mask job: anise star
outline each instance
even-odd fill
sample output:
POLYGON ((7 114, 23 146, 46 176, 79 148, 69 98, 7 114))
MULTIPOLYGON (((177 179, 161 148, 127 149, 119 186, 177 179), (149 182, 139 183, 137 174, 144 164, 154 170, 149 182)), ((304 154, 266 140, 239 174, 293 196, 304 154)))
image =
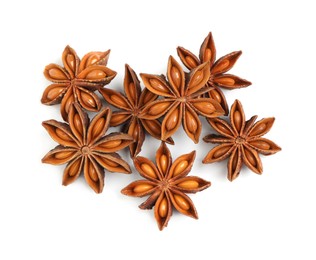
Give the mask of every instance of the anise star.
POLYGON ((169 149, 163 141, 156 154, 156 165, 147 158, 138 156, 134 161, 134 164, 140 175, 147 180, 138 180, 130 184, 122 190, 122 193, 129 196, 142 197, 150 195, 148 199, 138 207, 142 209, 150 209, 154 206, 154 212, 157 223, 160 230, 167 226, 169 220, 172 214, 173 207, 182 214, 198 219, 197 212, 193 203, 189 197, 184 193, 195 193, 203 190, 209 187, 211 183, 195 176, 187 176, 191 169, 195 158, 195 151, 178 157, 173 163, 169 149))
POLYGON ((48 80, 54 82, 45 89, 41 101, 43 104, 50 105, 56 104, 61 102, 61 114, 64 120, 68 120, 68 114, 70 106, 73 102, 78 103, 85 109, 91 111, 99 111, 102 106, 100 98, 93 92, 107 84, 116 76, 116 72, 109 69, 106 66, 109 56, 110 50, 103 52, 91 52, 86 54, 81 61, 74 50, 67 45, 62 55, 63 67, 56 64, 50 64, 45 67, 44 74, 48 80))
POLYGON ((196 143, 198 143, 202 127, 198 114, 207 117, 217 117, 224 114, 224 112, 220 104, 212 98, 200 98, 201 95, 214 87, 205 87, 210 75, 210 71, 209 62, 203 63, 190 72, 186 77, 184 71, 174 58, 170 56, 168 64, 167 74, 168 82, 166 80, 164 76, 145 74, 141 74, 145 87, 150 91, 165 98, 150 103, 146 106, 141 114, 142 117, 149 120, 156 119, 166 114, 162 122, 161 139, 165 140, 173 135, 177 130, 182 122, 186 134, 196 143))
POLYGON ((220 135, 210 134, 202 139, 207 142, 220 144, 213 148, 206 156, 203 161, 203 163, 211 163, 223 160, 229 157, 228 166, 228 179, 231 181, 238 177, 243 163, 251 170, 257 174, 261 174, 263 170, 262 163, 258 153, 265 155, 271 155, 281 150, 281 148, 273 142, 265 138, 261 137, 271 130, 275 119, 273 117, 269 118, 265 118, 255 123, 257 116, 253 116, 250 120, 246 121, 242 105, 237 99, 231 107, 230 116, 230 124, 219 118, 207 119, 210 124, 220 135))
POLYGON ((134 140, 131 136, 121 133, 114 133, 104 136, 109 126, 111 112, 109 108, 103 108, 89 123, 89 118, 79 105, 74 103, 70 106, 68 120, 69 124, 58 122, 55 120, 50 120, 43 122, 43 125, 53 139, 60 144, 55 148, 46 154, 41 162, 57 165, 68 163, 64 171, 63 180, 63 185, 67 185, 75 181, 83 170, 85 180, 96 193, 101 193, 104 185, 104 168, 111 172, 131 173, 129 165, 115 152, 128 146, 134 140))
MULTIPOLYGON (((125 123, 124 132, 125 132, 134 137, 135 142, 129 145, 131 157, 134 158, 140 151, 145 138, 144 129, 152 136, 157 139, 161 140, 161 123, 157 120, 148 120, 140 116, 144 107, 145 106, 158 98, 158 95, 152 93, 145 88, 142 92, 139 81, 136 74, 129 65, 126 64, 125 68, 124 89, 125 95, 119 92, 109 89, 104 88, 99 90, 100 92, 107 102, 122 110, 113 112, 111 117, 110 126, 117 126, 125 123)), ((175 142, 169 137, 166 141, 172 144, 175 142)))
POLYGON ((223 93, 220 88, 231 89, 246 87, 252 84, 246 80, 230 74, 226 74, 234 65, 242 53, 241 51, 236 51, 226 55, 222 57, 215 62, 216 58, 216 50, 211 31, 203 42, 200 48, 199 58, 189 51, 182 47, 178 47, 177 50, 179 56, 184 65, 190 70, 194 69, 202 63, 210 61, 210 75, 209 79, 207 83, 208 86, 212 86, 215 88, 208 92, 208 95, 219 102, 225 111, 225 115, 228 115, 228 107, 226 99, 223 93))

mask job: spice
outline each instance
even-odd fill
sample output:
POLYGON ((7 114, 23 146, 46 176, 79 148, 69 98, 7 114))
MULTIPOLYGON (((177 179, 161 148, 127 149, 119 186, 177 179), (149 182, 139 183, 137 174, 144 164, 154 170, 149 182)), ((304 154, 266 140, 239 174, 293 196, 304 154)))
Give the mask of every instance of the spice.
MULTIPOLYGON (((140 116, 145 106, 158 98, 158 95, 152 93, 146 89, 141 90, 140 83, 136 74, 130 66, 126 64, 125 68, 124 89, 125 95, 119 92, 105 88, 99 90, 102 95, 108 103, 122 110, 113 112, 111 117, 110 126, 116 126, 124 124, 123 131, 134 137, 135 142, 130 144, 129 148, 131 157, 134 158, 141 150, 142 145, 145 139, 144 129, 152 136, 161 141, 161 124, 158 119, 148 120, 140 116)), ((173 139, 169 138, 166 141, 171 144, 174 144, 173 139)))
POLYGON ((186 134, 196 143, 198 143, 202 127, 198 114, 209 118, 212 117, 216 117, 224 114, 223 110, 218 102, 211 98, 200 98, 201 95, 213 88, 214 87, 205 87, 210 75, 210 68, 209 61, 198 66, 185 77, 185 73, 179 64, 171 55, 168 64, 167 76, 168 82, 166 80, 164 76, 145 74, 141 74, 144 83, 146 88, 153 93, 164 97, 164 99, 157 100, 150 103, 144 108, 141 117, 150 120, 156 119, 164 115, 165 116, 162 122, 161 139, 165 140, 173 135, 177 130, 182 122, 186 134))
POLYGON ((229 114, 228 113, 228 107, 226 99, 223 93, 220 88, 231 89, 246 87, 252 84, 246 80, 230 74, 226 74, 234 65, 242 53, 241 51, 236 51, 222 57, 215 62, 216 58, 216 50, 211 31, 203 42, 200 48, 199 59, 194 54, 182 47, 178 47, 177 50, 179 56, 184 65, 190 70, 194 69, 201 64, 205 62, 210 62, 210 73, 209 78, 206 85, 215 87, 208 92, 208 96, 214 99, 220 103, 222 107, 225 111, 225 115, 229 114))
POLYGON ((50 105, 61 103, 61 114, 64 120, 68 120, 68 114, 70 106, 73 102, 80 104, 81 107, 89 111, 99 111, 102 106, 100 99, 94 92, 110 82, 116 75, 116 72, 106 67, 110 52, 110 50, 103 52, 91 52, 85 55, 81 61, 74 50, 69 46, 66 47, 62 55, 63 67, 56 64, 50 64, 45 67, 44 74, 47 79, 53 83, 46 88, 43 94, 41 101, 43 104, 50 105))
POLYGON ((213 148, 206 156, 203 161, 203 163, 211 163, 224 160, 229 157, 228 164, 228 179, 231 181, 238 177, 243 163, 251 170, 257 174, 261 174, 263 170, 262 163, 258 153, 265 155, 271 155, 281 150, 281 148, 273 142, 265 138, 261 138, 272 128, 275 119, 273 117, 269 118, 265 118, 255 123, 257 116, 253 116, 250 120, 246 121, 242 105, 237 99, 231 107, 230 116, 230 123, 228 123, 224 120, 219 118, 214 118, 208 119, 209 124, 221 135, 210 134, 202 139, 207 142, 220 144, 213 148))
POLYGON ((50 135, 59 145, 45 155, 41 162, 58 165, 67 163, 63 177, 63 185, 67 185, 75 181, 83 170, 86 181, 93 190, 97 193, 101 193, 104 185, 104 169, 112 172, 131 173, 130 167, 116 152, 131 144, 134 140, 131 136, 121 133, 114 133, 104 136, 108 129, 111 116, 111 112, 109 108, 103 108, 90 122, 87 115, 77 103, 70 106, 68 118, 69 124, 58 122, 55 120, 50 120, 43 122, 43 125, 50 135))
POLYGON ((150 209, 154 206, 154 212, 157 223, 160 230, 167 226, 169 220, 172 214, 173 207, 181 213, 196 219, 198 218, 197 212, 193 203, 189 197, 184 193, 195 193, 203 190, 209 187, 211 183, 195 176, 187 176, 191 169, 195 158, 195 151, 188 154, 185 154, 179 157, 173 162, 170 152, 165 143, 163 141, 156 154, 156 165, 147 158, 139 156, 135 158, 134 163, 137 170, 145 180, 140 180, 133 182, 123 189, 122 193, 129 196, 142 197, 149 195, 149 198, 139 206, 142 209, 150 209))

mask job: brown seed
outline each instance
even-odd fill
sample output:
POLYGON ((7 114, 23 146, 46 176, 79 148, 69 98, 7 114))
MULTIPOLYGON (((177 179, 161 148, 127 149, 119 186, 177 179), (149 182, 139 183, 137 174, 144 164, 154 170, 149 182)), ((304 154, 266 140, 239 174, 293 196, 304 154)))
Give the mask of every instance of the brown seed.
POLYGON ((184 181, 178 184, 177 186, 185 189, 195 189, 199 187, 199 183, 197 181, 193 180, 186 180, 188 181, 184 181))
POLYGON ((95 80, 105 78, 107 76, 105 72, 101 70, 96 69, 94 70, 93 70, 86 75, 85 78, 89 80, 95 80))
POLYGON ((67 54, 66 61, 67 59, 67 63, 72 70, 73 72, 75 69, 75 58, 73 54, 67 54))
POLYGON ((157 90, 165 93, 168 93, 169 91, 161 82, 156 79, 152 78, 153 79, 149 79, 149 82, 152 87, 157 90))
POLYGON ((237 110, 235 111, 233 116, 235 125, 237 130, 240 131, 242 126, 242 119, 240 111, 237 110))
POLYGON ((117 123, 122 121, 126 116, 127 115, 121 114, 122 115, 118 114, 112 114, 111 121, 111 126, 112 124, 114 125, 118 124, 117 123))
POLYGON ((190 57, 191 56, 186 56, 185 59, 188 65, 192 68, 194 68, 198 66, 198 65, 195 60, 190 57))
POLYGON ((211 49, 207 48, 206 47, 204 54, 204 62, 210 61, 212 54, 212 53, 211 49))
POLYGON ((270 144, 264 141, 258 140, 256 141, 251 141, 250 144, 253 145, 258 148, 261 149, 265 150, 269 150, 271 146, 269 145, 270 144))
POLYGON ((142 163, 141 166, 141 168, 144 172, 145 173, 151 177, 155 179, 157 179, 157 176, 154 170, 150 165, 146 163, 142 163))
POLYGON ((244 152, 246 157, 252 166, 253 165, 255 167, 257 166, 256 159, 250 151, 246 149, 244 149, 244 152))
POLYGON ((96 135, 97 136, 103 131, 105 123, 105 119, 102 117, 98 119, 95 123, 92 129, 91 134, 92 132, 92 134, 93 139, 96 135))
POLYGON ((83 128, 82 124, 79 114, 75 114, 74 116, 74 120, 73 120, 75 128, 81 135, 83 134, 83 130, 82 126, 83 128))
POLYGON ((142 193, 147 191, 153 188, 153 186, 148 184, 141 184, 136 186, 135 186, 133 190, 134 193, 142 193))
POLYGON ((148 120, 146 123, 147 127, 150 128, 150 129, 154 134, 159 135, 160 135, 161 129, 160 125, 154 120, 150 121, 148 120))
POLYGON ((135 88, 135 84, 132 82, 130 82, 128 88, 128 90, 130 94, 132 99, 135 100, 136 98, 135 88))
POLYGON ((123 107, 126 107, 126 102, 119 96, 114 94, 110 96, 110 99, 116 104, 123 107))
POLYGON ((95 63, 97 63, 95 62, 99 59, 99 55, 96 55, 94 54, 92 55, 88 58, 86 62, 85 67, 87 67, 95 63))
POLYGON ((54 99, 62 93, 64 89, 64 87, 54 87, 56 88, 52 88, 47 94, 47 98, 50 100, 53 100, 54 99))
POLYGON ((234 86, 235 82, 235 80, 231 78, 217 78, 216 81, 218 83, 229 86, 234 86))
POLYGON ((79 160, 81 159, 77 160, 69 167, 68 171, 68 175, 72 177, 73 176, 77 174, 81 163, 81 160, 79 160))
POLYGON ((178 68, 174 66, 172 66, 171 71, 171 78, 173 83, 174 81, 174 85, 175 84, 177 88, 180 87, 181 81, 181 77, 180 72, 178 68))
POLYGON ((222 99, 220 94, 219 93, 216 89, 214 89, 209 92, 209 93, 211 97, 219 103, 221 103, 222 99))
POLYGON ((51 78, 58 80, 66 80, 68 79, 66 75, 65 76, 64 72, 59 69, 55 68, 50 68, 52 69, 49 69, 48 73, 51 78))
POLYGON ((65 103, 65 110, 68 114, 70 107, 74 101, 74 96, 72 95, 70 96, 69 96, 65 103))
POLYGON ((228 67, 230 63, 229 60, 226 59, 222 61, 213 69, 213 71, 211 72, 216 73, 220 72, 224 70, 228 67))
POLYGON ((81 98, 84 104, 89 107, 94 108, 96 107, 96 104, 94 100, 91 96, 86 93, 82 91, 81 94, 81 98))
POLYGON ((88 171, 89 175, 94 182, 97 182, 99 178, 98 177, 96 170, 93 164, 91 162, 87 165, 89 165, 88 167, 88 171))
POLYGON ((251 136, 259 135, 263 133, 266 129, 267 125, 264 123, 259 123, 253 130, 251 133, 251 136))
POLYGON ((161 218, 165 218, 166 217, 168 208, 167 207, 167 199, 164 197, 161 202, 159 206, 158 212, 161 218))
POLYGON ((170 104, 169 102, 164 102, 166 103, 159 103, 152 106, 150 108, 148 112, 149 114, 154 116, 157 115, 166 109, 170 104))
POLYGON ((122 140, 111 140, 113 141, 109 141, 102 144, 102 147, 105 148, 109 149, 117 147, 122 143, 122 140))
POLYGON ((71 157, 74 153, 73 151, 72 151, 66 151, 62 152, 59 152, 54 154, 54 157, 57 159, 61 159, 59 160, 64 159, 71 157))
POLYGON ((212 103, 204 101, 200 102, 198 102, 194 103, 194 106, 199 110, 204 113, 208 114, 212 113, 216 110, 212 103))
POLYGON ((195 76, 191 78, 191 82, 192 82, 191 86, 196 86, 203 80, 204 72, 203 70, 201 70, 197 71, 194 75, 195 76))
POLYGON ((238 160, 238 151, 236 151, 236 153, 233 159, 232 164, 232 172, 234 172, 237 166, 238 160))
POLYGON ((228 152, 231 147, 229 146, 225 146, 220 149, 217 149, 213 155, 214 160, 215 159, 220 157, 226 153, 227 152, 228 152))
POLYGON ((162 172, 165 174, 167 169, 168 163, 168 159, 166 155, 164 153, 162 156, 161 154, 160 160, 160 164, 162 172))
POLYGON ((231 133, 229 129, 224 125, 220 123, 216 123, 216 125, 215 123, 216 127, 224 133, 230 135, 231 135, 231 133))
POLYGON ((188 130, 190 131, 188 132, 195 133, 197 129, 197 122, 196 120, 191 113, 187 111, 185 114, 185 118, 188 130))
POLYGON ((188 162, 187 160, 183 160, 181 161, 176 165, 174 169, 173 176, 174 177, 178 175, 184 171, 187 167, 189 163, 188 162))
POLYGON ((56 128, 55 132, 57 136, 61 139, 65 141, 68 141, 73 142, 72 138, 71 138, 63 131, 58 128, 56 128))
POLYGON ((119 164, 113 161, 103 157, 100 157, 100 158, 104 163, 105 164, 111 167, 115 167, 119 166, 119 164))
POLYGON ((175 193, 174 198, 177 204, 181 209, 186 211, 190 209, 190 205, 186 200, 186 199, 181 196, 177 194, 176 195, 175 193))
POLYGON ((179 119, 179 108, 176 108, 169 116, 169 117, 166 122, 165 126, 168 131, 170 131, 174 129, 179 119))

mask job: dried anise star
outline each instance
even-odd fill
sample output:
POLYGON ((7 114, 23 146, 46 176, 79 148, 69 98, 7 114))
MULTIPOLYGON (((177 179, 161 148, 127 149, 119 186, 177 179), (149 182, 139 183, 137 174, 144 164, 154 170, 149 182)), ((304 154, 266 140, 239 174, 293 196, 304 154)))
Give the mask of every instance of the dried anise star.
POLYGON ((211 134, 203 138, 204 142, 217 143, 220 144, 213 148, 206 156, 203 161, 203 163, 210 163, 223 160, 229 157, 228 166, 228 179, 231 181, 238 177, 240 171, 243 163, 251 170, 257 174, 261 174, 263 169, 260 157, 258 153, 265 155, 271 155, 281 150, 281 148, 273 142, 267 139, 261 137, 270 130, 273 125, 275 118, 265 118, 255 123, 257 116, 253 116, 250 120, 246 121, 242 105, 237 99, 231 107, 230 116, 230 124, 219 118, 207 119, 210 124, 220 135, 211 134))
POLYGON ((150 209, 154 206, 155 217, 160 230, 167 226, 169 220, 172 214, 172 206, 178 211, 183 214, 197 219, 198 217, 197 212, 193 203, 189 197, 184 193, 195 193, 203 190, 209 187, 211 183, 195 176, 187 176, 191 169, 195 158, 195 151, 188 154, 183 155, 179 157, 172 163, 171 153, 163 141, 156 154, 156 166, 153 162, 146 158, 138 156, 134 161, 135 167, 146 180, 138 180, 130 184, 122 190, 122 193, 129 196, 140 197, 150 195, 148 199, 138 207, 142 209, 150 209))
POLYGON ((196 143, 198 143, 201 130, 201 123, 199 119, 198 114, 208 117, 217 117, 225 113, 218 102, 211 98, 198 98, 200 96, 214 87, 205 87, 210 75, 209 61, 198 66, 185 77, 185 73, 181 67, 171 55, 168 64, 167 76, 168 82, 166 80, 164 76, 145 74, 140 74, 147 89, 153 93, 164 97, 164 99, 154 101, 149 103, 144 109, 140 116, 143 118, 151 120, 156 119, 166 114, 162 122, 161 139, 165 140, 173 135, 179 127, 182 120, 185 133, 196 143))
POLYGON ((220 87, 231 90, 232 89, 246 87, 252 84, 250 82, 240 78, 234 75, 228 74, 224 74, 228 71, 233 67, 239 57, 243 53, 240 51, 236 51, 222 57, 215 62, 216 58, 216 52, 215 45, 213 39, 211 31, 202 44, 200 48, 199 59, 194 54, 182 47, 178 47, 177 50, 179 56, 184 65, 190 70, 192 70, 202 63, 210 61, 210 75, 206 86, 212 86, 215 88, 208 92, 208 95, 220 103, 222 107, 225 111, 225 115, 228 115, 228 107, 226 99, 223 93, 220 89, 220 87))
MULTIPOLYGON (((152 136, 160 140, 161 138, 161 123, 157 120, 148 120, 141 117, 140 114, 145 106, 158 98, 158 96, 145 89, 141 92, 140 83, 136 74, 129 65, 126 64, 125 68, 124 89, 125 95, 119 92, 109 89, 104 88, 99 90, 100 92, 107 102, 122 110, 113 112, 111 117, 110 126, 117 126, 126 123, 123 131, 134 137, 135 142, 129 145, 131 157, 134 158, 140 151, 145 138, 144 129, 152 136)), ((172 144, 175 142, 169 137, 166 141, 172 144)))
POLYGON ((102 106, 100 98, 93 92, 107 84, 116 76, 116 72, 106 67, 110 52, 110 50, 103 52, 91 52, 85 55, 81 61, 74 50, 67 45, 62 55, 63 67, 56 64, 50 64, 45 67, 44 74, 48 80, 54 82, 45 89, 41 101, 43 104, 50 105, 56 104, 61 102, 61 113, 64 120, 67 121, 68 119, 67 115, 69 111, 70 106, 73 102, 78 103, 85 109, 91 111, 99 111, 102 106))
POLYGON ((60 144, 55 148, 46 154, 41 162, 57 165, 68 163, 64 171, 63 180, 63 185, 67 185, 75 181, 83 170, 85 179, 92 189, 97 193, 101 193, 104 185, 104 168, 111 172, 131 173, 129 165, 115 152, 128 146, 134 140, 131 136, 121 133, 114 133, 104 136, 109 126, 111 112, 109 108, 102 109, 90 122, 87 115, 78 104, 73 103, 70 107, 69 111, 68 120, 69 124, 58 122, 54 120, 43 121, 43 125, 53 139, 60 144))

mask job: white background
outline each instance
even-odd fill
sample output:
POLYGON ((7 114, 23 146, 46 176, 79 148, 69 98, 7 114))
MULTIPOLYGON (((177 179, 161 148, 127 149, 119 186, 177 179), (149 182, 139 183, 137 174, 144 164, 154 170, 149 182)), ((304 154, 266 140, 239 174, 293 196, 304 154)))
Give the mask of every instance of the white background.
MULTIPOLYGON (((293 259, 315 259, 316 214, 314 210, 316 194, 315 149, 315 93, 315 27, 316 21, 313 1, 156 1, 84 1, 2 1, 0 5, 1 126, 0 227, 0 259, 161 259, 174 257, 178 259, 293 259), (67 188, 61 185, 63 166, 43 165, 40 160, 55 145, 41 125, 42 121, 53 118, 60 120, 59 105, 48 107, 40 103, 42 92, 49 83, 42 74, 45 64, 60 63, 63 49, 69 43, 81 57, 89 51, 112 49, 108 66, 119 73, 109 87, 121 90, 125 63, 130 64, 135 71, 156 74, 165 73, 169 54, 176 56, 176 46, 181 45, 197 54, 201 43, 209 31, 213 32, 218 58, 234 50, 243 50, 243 54, 230 72, 252 81, 253 85, 245 89, 225 92, 230 106, 236 98, 242 101, 247 118, 257 114, 259 118, 276 116, 275 126, 266 136, 281 146, 283 150, 274 156, 262 157, 264 168, 263 176, 259 176, 243 168, 240 177, 231 184, 226 178, 226 161, 205 166, 200 162, 212 145, 201 142, 195 146, 181 130, 174 137, 177 146, 170 147, 174 158, 196 148, 197 158, 191 173, 211 181, 213 187, 192 196, 199 214, 199 221, 174 213, 167 228, 159 232, 152 211, 142 211, 137 207, 144 199, 121 196, 120 189, 140 177, 134 169, 130 176, 107 172, 105 190, 97 196, 81 178, 67 188)), ((147 138, 141 154, 153 159, 160 142, 147 138)), ((210 132, 210 127, 204 122, 202 137, 210 132)), ((121 155, 131 163, 125 150, 121 155)))

